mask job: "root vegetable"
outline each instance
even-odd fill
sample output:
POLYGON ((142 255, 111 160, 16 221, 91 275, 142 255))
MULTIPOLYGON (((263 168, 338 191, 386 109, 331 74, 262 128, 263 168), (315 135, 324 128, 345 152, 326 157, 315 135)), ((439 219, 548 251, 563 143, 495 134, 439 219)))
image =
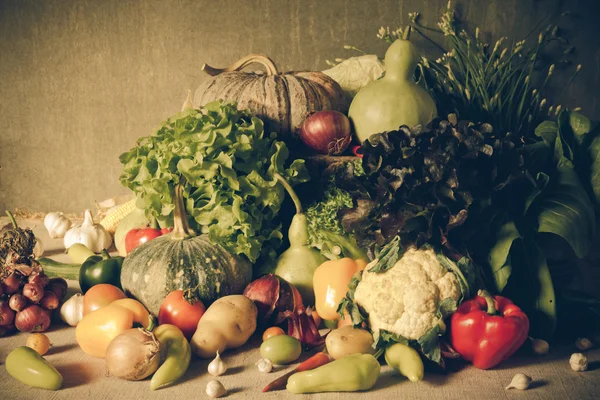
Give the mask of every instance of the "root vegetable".
POLYGON ((54 310, 58 308, 60 302, 59 298, 54 292, 50 291, 45 291, 43 296, 39 304, 43 307, 48 310, 54 310))
POLYGON ((9 307, 9 303, 5 302, 6 301, 1 301, 0 304, 0 326, 6 326, 12 324, 15 318, 15 312, 9 307))
POLYGON ((37 305, 30 305, 20 312, 16 314, 15 325, 18 330, 24 332, 43 332, 49 328, 51 321, 50 314, 51 313, 37 305))
POLYGON ((33 303, 37 303, 43 298, 44 294, 44 289, 42 285, 38 283, 27 283, 23 288, 23 295, 27 298, 33 303))
POLYGON ((111 341, 106 352, 106 363, 108 371, 111 375, 127 380, 131 380, 135 381, 144 379, 155 372, 158 368, 160 364, 161 350, 160 344, 154 334, 142 328, 136 328, 127 330, 120 334, 111 341))
POLYGON ((49 277, 42 273, 34 273, 28 277, 28 283, 37 284, 41 285, 44 288, 48 285, 50 281, 49 277))
POLYGON ((326 347, 328 352, 333 359, 338 359, 351 354, 374 354, 375 350, 373 347, 373 338, 370 332, 366 330, 352 327, 353 326, 347 326, 334 330, 326 337, 326 347))
POLYGON ((9 300, 9 304, 10 308, 16 312, 19 312, 23 310, 27 305, 27 298, 21 294, 15 294, 11 296, 9 300))
POLYGON ((34 333, 27 338, 26 346, 31 348, 35 350, 38 354, 43 355, 47 353, 51 345, 49 338, 45 335, 41 333, 34 333))
POLYGON ((256 329, 257 321, 257 307, 248 297, 241 295, 231 295, 222 297, 213 303, 206 311, 199 323, 196 332, 192 338, 191 343, 192 349, 195 354, 202 358, 214 358, 218 350, 221 354, 224 350, 237 348, 245 344, 256 329))
POLYGON ((22 283, 22 274, 14 270, 4 281, 4 289, 6 294, 11 295, 16 293, 20 290, 22 283))
POLYGON ((60 301, 64 298, 67 292, 68 286, 68 284, 65 279, 61 278, 52 278, 45 290, 49 290, 55 293, 60 301))

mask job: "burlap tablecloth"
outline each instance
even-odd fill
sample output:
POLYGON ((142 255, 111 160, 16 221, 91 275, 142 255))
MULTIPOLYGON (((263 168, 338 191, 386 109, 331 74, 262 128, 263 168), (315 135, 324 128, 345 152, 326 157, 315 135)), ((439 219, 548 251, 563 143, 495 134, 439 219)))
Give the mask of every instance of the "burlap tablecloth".
MULTIPOLYGON (((466 365, 458 371, 444 375, 429 373, 422 382, 412 383, 401 377, 385 366, 376 385, 371 391, 362 393, 338 393, 296 396, 283 391, 261 393, 261 389, 269 382, 291 367, 277 368, 270 374, 259 374, 254 364, 260 357, 258 350, 260 339, 254 338, 241 349, 226 352, 223 357, 228 366, 228 372, 219 379, 229 391, 226 398, 247 399, 314 398, 323 399, 367 398, 392 399, 563 399, 600 399, 600 348, 585 352, 591 365, 587 372, 573 372, 567 362, 571 353, 577 351, 574 346, 553 347, 547 356, 515 356, 496 369, 484 371, 466 365), (535 380, 528 391, 504 390, 516 372, 521 372, 531 376, 535 380)), ((209 361, 193 359, 189 369, 181 381, 174 386, 151 392, 148 381, 130 382, 107 376, 104 360, 91 357, 81 351, 75 342, 75 329, 55 321, 47 334, 53 345, 46 357, 64 376, 64 387, 58 391, 46 391, 25 386, 8 375, 4 367, 0 365, 0 400, 27 399, 189 399, 209 398, 205 393, 206 383, 213 378, 205 372, 209 361)), ((44 243, 47 252, 43 255, 59 260, 67 261, 61 239, 49 239, 41 221, 25 220, 18 223, 32 227, 44 243)), ((17 346, 25 344, 28 334, 20 333, 0 340, 0 363, 4 361, 9 352, 17 346)), ((70 294, 78 290, 77 282, 71 282, 70 294)), ((0 224, 4 224, 7 220, 1 219, 0 224)))

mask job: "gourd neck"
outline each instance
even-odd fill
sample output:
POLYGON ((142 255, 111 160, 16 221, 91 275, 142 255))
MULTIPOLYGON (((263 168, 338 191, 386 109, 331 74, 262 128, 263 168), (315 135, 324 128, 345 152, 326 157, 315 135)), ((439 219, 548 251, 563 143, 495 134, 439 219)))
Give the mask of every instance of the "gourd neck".
POLYGON ((174 201, 175 205, 174 216, 174 223, 173 230, 171 233, 171 238, 175 240, 180 240, 185 239, 189 237, 195 236, 195 232, 190 228, 185 210, 185 207, 183 197, 184 182, 179 182, 176 186, 174 190, 174 201))
POLYGON ((402 37, 397 39, 388 49, 386 52, 384 61, 386 70, 384 79, 389 81, 408 82, 414 82, 413 75, 418 63, 419 56, 414 46, 409 40, 411 29, 409 25, 403 33, 402 37))
POLYGON ((211 76, 215 76, 225 72, 237 72, 241 70, 251 64, 256 63, 260 64, 266 69, 266 73, 268 76, 275 75, 279 73, 275 64, 269 57, 263 55, 255 54, 250 54, 240 59, 226 68, 216 68, 206 64, 202 65, 202 70, 206 73, 211 76))
POLYGON ((296 213, 293 218, 288 231, 288 238, 290 243, 290 247, 300 247, 306 245, 308 242, 309 237, 308 232, 308 224, 306 215, 304 214, 300 200, 296 193, 288 182, 278 173, 274 173, 274 177, 279 181, 286 190, 294 202, 296 209, 296 213))

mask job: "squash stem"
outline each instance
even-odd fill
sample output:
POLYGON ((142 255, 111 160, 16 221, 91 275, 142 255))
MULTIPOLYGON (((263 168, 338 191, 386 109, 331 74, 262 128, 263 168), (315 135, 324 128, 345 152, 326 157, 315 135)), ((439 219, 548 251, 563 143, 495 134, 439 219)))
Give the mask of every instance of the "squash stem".
POLYGON ((174 192, 174 200, 175 204, 174 217, 174 226, 171 235, 172 239, 180 240, 195 235, 194 231, 190 228, 188 223, 187 216, 185 213, 185 207, 183 199, 183 183, 181 182, 176 185, 174 192))
POLYGON ((18 227, 14 215, 9 211, 7 210, 5 211, 14 229, 17 229, 18 227))
POLYGON ((411 31, 411 27, 409 24, 406 29, 403 33, 402 38, 404 40, 409 40, 411 31))
POLYGON ((274 173, 274 177, 282 184, 292 199, 295 205, 296 209, 296 214, 302 214, 303 212, 301 202, 299 198, 296 193, 286 180, 278 173, 274 173))
POLYGON ((278 70, 273 61, 269 58, 263 55, 251 54, 247 56, 242 58, 231 65, 225 68, 216 68, 206 64, 202 65, 202 70, 209 75, 214 76, 218 75, 225 72, 237 72, 249 65, 255 63, 261 64, 265 67, 268 76, 274 75, 278 75, 278 70))

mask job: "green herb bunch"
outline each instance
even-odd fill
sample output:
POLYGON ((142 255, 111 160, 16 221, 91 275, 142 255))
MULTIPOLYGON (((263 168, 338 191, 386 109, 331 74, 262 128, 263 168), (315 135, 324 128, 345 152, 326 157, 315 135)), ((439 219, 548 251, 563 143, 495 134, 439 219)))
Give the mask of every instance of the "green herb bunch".
POLYGON ((235 103, 213 102, 199 109, 188 109, 170 118, 161 125, 154 135, 140 138, 131 150, 122 154, 120 160, 124 167, 120 177, 120 182, 136 194, 138 208, 144 209, 148 217, 156 219, 163 226, 172 226, 174 206, 173 197, 174 186, 184 181, 184 201, 191 226, 196 232, 208 234, 212 241, 225 247, 233 253, 246 256, 253 263, 262 255, 272 255, 283 238, 277 216, 285 196, 284 190, 274 177, 274 173, 278 173, 294 184, 308 180, 308 173, 304 165, 304 160, 295 160, 287 167, 288 149, 284 143, 265 133, 262 121, 245 111, 239 111, 235 103))
MULTIPOLYGON (((498 132, 510 132, 526 136, 544 119, 557 116, 563 107, 559 104, 553 105, 551 101, 543 96, 544 90, 555 73, 556 63, 550 63, 543 54, 553 44, 559 44, 563 49, 564 58, 574 49, 564 38, 560 37, 558 27, 550 25, 539 33, 535 41, 526 39, 506 45, 508 37, 501 37, 492 47, 482 40, 480 29, 476 28, 474 35, 459 27, 454 11, 449 1, 448 8, 442 15, 438 24, 439 30, 426 27, 420 23, 420 13, 409 13, 412 28, 433 44, 444 54, 440 57, 434 60, 423 57, 420 64, 421 83, 434 97, 442 115, 457 113, 461 119, 490 122, 498 132), (449 51, 426 35, 426 31, 442 33, 450 46, 449 51)), ((381 28, 376 36, 391 43, 399 37, 400 29, 392 30, 381 28)), ((581 69, 579 64, 570 80, 573 81, 581 69)))

